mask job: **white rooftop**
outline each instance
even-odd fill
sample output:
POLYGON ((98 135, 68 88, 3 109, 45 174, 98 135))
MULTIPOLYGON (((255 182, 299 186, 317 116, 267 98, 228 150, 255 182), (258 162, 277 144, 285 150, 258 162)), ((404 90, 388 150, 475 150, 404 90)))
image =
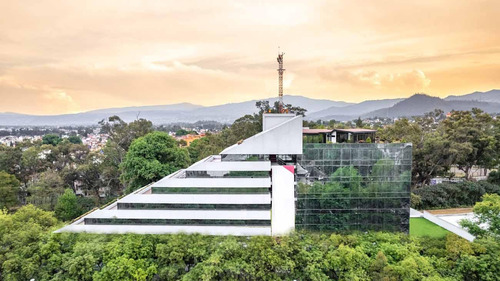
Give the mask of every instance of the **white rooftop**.
POLYGON ((137 194, 133 194, 118 201, 118 203, 150 203, 183 204, 181 203, 190 204, 270 204, 271 201, 270 194, 151 194, 147 195, 137 194))
POLYGON ((271 165, 270 161, 223 161, 225 162, 219 161, 207 161, 202 162, 198 162, 190 167, 186 168, 186 171, 271 171, 271 165))
POLYGON ((106 218, 129 219, 194 219, 215 220, 219 219, 234 220, 269 220, 271 216, 270 210, 127 210, 120 210, 114 209, 112 210, 98 210, 89 214, 84 218, 106 218))
POLYGON ((152 187, 182 187, 205 188, 209 188, 218 187, 225 188, 229 187, 238 188, 267 188, 271 186, 271 181, 269 177, 261 178, 179 178, 173 177, 171 178, 165 178, 153 184, 152 187))

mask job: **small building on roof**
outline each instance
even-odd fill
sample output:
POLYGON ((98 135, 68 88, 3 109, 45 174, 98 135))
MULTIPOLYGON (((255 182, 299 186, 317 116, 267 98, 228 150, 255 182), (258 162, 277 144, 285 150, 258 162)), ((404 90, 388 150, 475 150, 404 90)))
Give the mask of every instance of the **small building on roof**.
POLYGON ((306 143, 327 143, 331 138, 331 134, 332 130, 330 129, 311 129, 307 127, 306 127, 304 128, 303 129, 303 142, 306 143))
POLYGON ((303 128, 303 139, 305 143, 342 143, 349 142, 354 143, 367 142, 368 138, 372 141, 375 141, 375 136, 376 130, 359 128, 349 129, 312 129, 305 127, 307 128, 303 128))

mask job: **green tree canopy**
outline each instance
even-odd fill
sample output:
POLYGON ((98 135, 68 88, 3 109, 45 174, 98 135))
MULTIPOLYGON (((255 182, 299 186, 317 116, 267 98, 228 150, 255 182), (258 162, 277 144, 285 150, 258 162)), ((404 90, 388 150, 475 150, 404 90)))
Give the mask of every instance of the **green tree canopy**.
POLYGON ((13 207, 18 204, 18 196, 20 183, 13 174, 11 175, 3 171, 0 171, 0 210, 6 208, 8 209, 13 207))
POLYGON ((476 204, 473 209, 473 212, 475 216, 475 220, 466 220, 461 222, 461 225, 467 229, 468 229, 471 234, 479 236, 479 237, 490 236, 494 237, 500 241, 500 195, 496 194, 485 194, 482 201, 477 203, 476 204))
POLYGON ((74 136, 69 136, 68 139, 69 142, 73 144, 82 144, 82 140, 79 136, 73 135, 74 136))
POLYGON ((42 139, 42 143, 45 144, 56 146, 63 140, 57 135, 55 134, 46 134, 48 135, 44 135, 42 139))
POLYGON ((152 132, 133 141, 121 166, 123 172, 121 178, 124 184, 128 185, 128 190, 131 191, 155 181, 159 180, 165 176, 189 165, 190 161, 188 152, 186 149, 178 147, 177 143, 174 138, 163 132, 152 132))
POLYGON ((153 123, 145 119, 139 119, 129 123, 126 123, 117 116, 111 116, 107 120, 103 120, 98 123, 101 125, 101 132, 109 135, 107 143, 103 150, 103 156, 102 163, 100 166, 102 172, 100 176, 102 181, 101 185, 109 189, 112 194, 117 195, 122 194, 124 187, 119 179, 120 175, 120 171, 119 168, 124 159, 127 152, 131 144, 134 140, 147 134, 153 131, 153 123))
POLYGON ((45 210, 53 210, 57 202, 57 198, 63 193, 64 189, 64 182, 60 175, 56 171, 52 170, 47 170, 47 171, 40 173, 36 179, 30 183, 28 187, 28 191, 29 195, 27 199, 28 203, 30 203, 36 206, 45 210))
POLYGON ((82 208, 78 205, 78 201, 76 196, 72 189, 66 189, 64 193, 58 198, 57 203, 55 207, 55 213, 56 217, 64 221, 68 221, 73 219, 77 217, 82 214, 82 208))
POLYGON ((488 114, 479 109, 475 108, 470 111, 452 111, 451 116, 442 122, 443 130, 445 138, 450 142, 452 147, 456 153, 456 158, 454 162, 465 174, 466 179, 469 179, 471 170, 473 166, 479 166, 489 168, 494 165, 499 152, 496 149, 498 140, 495 138, 494 129, 494 125, 492 117, 488 114))

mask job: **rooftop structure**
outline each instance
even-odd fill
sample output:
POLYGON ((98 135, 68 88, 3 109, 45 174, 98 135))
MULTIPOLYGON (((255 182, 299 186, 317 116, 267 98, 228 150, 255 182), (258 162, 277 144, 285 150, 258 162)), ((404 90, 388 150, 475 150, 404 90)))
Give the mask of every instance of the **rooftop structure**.
POLYGON ((342 143, 346 142, 355 143, 359 143, 370 142, 375 140, 375 136, 376 130, 359 128, 347 129, 314 129, 304 128, 303 131, 304 138, 304 142, 313 143, 342 143))

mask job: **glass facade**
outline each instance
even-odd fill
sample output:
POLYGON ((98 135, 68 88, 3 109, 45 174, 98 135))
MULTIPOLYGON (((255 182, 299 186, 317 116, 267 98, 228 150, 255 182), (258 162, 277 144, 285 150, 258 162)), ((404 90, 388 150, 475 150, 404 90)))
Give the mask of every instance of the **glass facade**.
POLYGON ((270 226, 271 224, 270 220, 233 220, 213 219, 215 220, 207 219, 147 219, 107 218, 85 218, 84 220, 86 225, 97 225, 101 224, 106 225, 194 225, 227 226, 270 226))
POLYGON ((268 188, 252 188, 224 187, 203 188, 189 187, 152 187, 152 194, 268 194, 271 190, 268 188))
POLYGON ((266 178, 270 176, 270 171, 185 171, 184 174, 185 178, 266 178))
POLYGON ((377 144, 365 143, 347 144, 304 143, 303 155, 298 157, 297 182, 296 228, 320 231, 380 230, 409 232, 410 187, 411 177, 412 145, 407 143, 391 144, 377 144))
POLYGON ((166 203, 120 203, 116 204, 118 209, 126 209, 149 210, 271 210, 271 204, 188 204, 184 203, 180 204, 166 203))

